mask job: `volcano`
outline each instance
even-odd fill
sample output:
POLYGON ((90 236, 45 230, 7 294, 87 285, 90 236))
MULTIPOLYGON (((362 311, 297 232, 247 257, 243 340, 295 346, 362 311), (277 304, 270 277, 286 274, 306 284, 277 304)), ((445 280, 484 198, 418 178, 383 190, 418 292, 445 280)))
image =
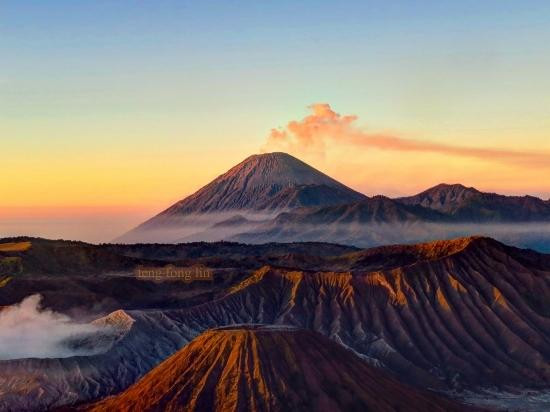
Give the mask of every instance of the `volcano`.
POLYGON ((132 242, 173 241, 203 231, 216 224, 237 215, 274 216, 277 212, 302 207, 325 206, 343 204, 368 199, 365 195, 357 192, 285 152, 252 155, 193 194, 178 202, 121 237, 117 241, 128 243, 132 242))
POLYGON ((413 196, 392 199, 381 195, 369 197, 353 190, 289 154, 278 152, 251 156, 193 194, 180 201, 117 239, 120 243, 173 243, 231 241, 250 243, 289 242, 313 242, 318 241, 351 245, 363 248, 395 243, 416 243, 434 240, 476 235, 488 236, 516 246, 533 248, 543 252, 550 251, 550 202, 531 196, 508 196, 485 192, 459 184, 440 184, 413 196))
POLYGON ((183 349, 159 365, 122 394, 93 405, 85 410, 98 412, 105 411, 278 411, 286 410, 307 411, 348 411, 352 410, 401 411, 463 411, 471 409, 437 395, 400 383, 386 372, 370 365, 353 352, 318 333, 282 326, 242 325, 210 330, 199 336, 183 349))

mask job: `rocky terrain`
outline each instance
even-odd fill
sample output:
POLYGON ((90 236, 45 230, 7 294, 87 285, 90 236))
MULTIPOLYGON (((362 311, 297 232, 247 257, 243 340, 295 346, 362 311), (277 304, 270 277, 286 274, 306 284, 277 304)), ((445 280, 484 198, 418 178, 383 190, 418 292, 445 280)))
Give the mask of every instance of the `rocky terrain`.
POLYGON ((208 330, 147 374, 141 380, 118 396, 81 409, 94 412, 121 411, 280 411, 284 410, 332 412, 356 410, 395 411, 464 411, 472 409, 431 393, 403 384, 388 374, 370 365, 350 350, 315 332, 285 327, 273 327, 245 325, 208 330))
POLYGON ((293 258, 286 256, 280 260, 281 266, 266 265, 216 291, 215 298, 186 308, 116 311, 103 320, 125 331, 116 343, 106 351, 97 355, 57 359, 25 359, 0 362, 0 410, 15 410, 23 408, 44 409, 91 401, 124 390, 161 362, 209 329, 244 324, 286 325, 319 333, 352 350, 370 364, 394 374, 401 382, 462 397, 461 393, 487 391, 501 392, 544 391, 550 387, 550 256, 507 246, 491 239, 474 237, 409 246, 389 246, 325 257, 302 258, 293 269, 289 265, 293 258))

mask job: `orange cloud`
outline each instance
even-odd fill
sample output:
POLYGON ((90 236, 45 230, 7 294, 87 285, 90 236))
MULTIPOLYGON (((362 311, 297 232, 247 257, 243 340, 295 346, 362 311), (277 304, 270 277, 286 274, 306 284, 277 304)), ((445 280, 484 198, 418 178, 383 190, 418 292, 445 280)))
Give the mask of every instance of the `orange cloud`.
POLYGON ((380 133, 368 132, 354 123, 359 118, 354 115, 341 115, 337 113, 326 103, 317 103, 310 106, 312 113, 301 120, 290 121, 285 128, 272 129, 263 151, 281 150, 295 152, 300 151, 315 152, 319 154, 324 154, 326 143, 331 142, 355 146, 406 152, 422 152, 476 158, 487 160, 530 165, 539 167, 544 166, 550 167, 550 154, 525 151, 518 151, 494 148, 474 147, 463 146, 411 139, 380 133))

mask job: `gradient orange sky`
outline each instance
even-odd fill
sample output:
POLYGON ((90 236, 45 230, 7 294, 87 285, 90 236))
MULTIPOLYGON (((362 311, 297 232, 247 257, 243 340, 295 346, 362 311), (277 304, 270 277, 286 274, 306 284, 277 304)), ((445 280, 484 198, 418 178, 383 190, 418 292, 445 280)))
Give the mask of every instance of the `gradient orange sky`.
POLYGON ((353 117, 353 134, 326 133, 311 146, 286 140, 286 150, 346 184, 369 195, 381 193, 392 196, 411 194, 442 182, 459 183, 489 191, 550 197, 550 168, 545 161, 550 150, 550 54, 549 2, 468 1, 446 6, 431 0, 414 5, 405 1, 386 6, 379 2, 345 2, 337 6, 306 2, 244 3, 238 7, 207 1, 158 4, 52 1, 3 4, 3 23, 0 27, 0 52, 4 59, 0 68, 0 155, 3 173, 0 209, 0 235, 25 234, 107 241, 201 187, 249 155, 264 150, 282 150, 269 139, 272 128, 284 132, 291 121, 301 124, 311 113, 310 104, 327 103, 336 114, 353 117), (458 150, 403 150, 403 142, 447 148, 458 150), (380 136, 398 139, 398 148, 372 140, 380 136), (496 152, 529 154, 509 160, 497 159, 496 152), (463 155, 462 148, 488 156, 463 155))

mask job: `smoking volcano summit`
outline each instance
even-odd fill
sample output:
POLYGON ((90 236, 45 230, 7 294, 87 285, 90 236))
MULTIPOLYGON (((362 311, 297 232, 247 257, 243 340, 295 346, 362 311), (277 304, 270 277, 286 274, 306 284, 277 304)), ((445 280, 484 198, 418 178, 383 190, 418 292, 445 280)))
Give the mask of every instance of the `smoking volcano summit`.
POLYGON ((484 192, 458 184, 440 184, 414 196, 393 199, 382 195, 371 197, 359 193, 288 154, 279 152, 251 156, 196 192, 173 205, 116 240, 123 243, 173 243, 199 241, 233 241, 251 243, 309 241, 321 241, 367 247, 393 243, 414 243, 438 239, 475 235, 491 236, 505 242, 542 251, 550 251, 550 202, 531 196, 507 196, 484 192))
MULTIPOLYGON (((352 202, 367 199, 365 196, 353 190, 288 154, 279 152, 251 156, 193 194, 178 202, 117 240, 126 242, 149 241, 159 236, 183 237, 181 232, 170 230, 179 227, 183 232, 185 227, 203 221, 202 229, 231 217, 238 212, 256 217, 271 216, 278 212, 300 207, 325 206, 352 202)), ((176 240, 176 239, 156 239, 158 240, 176 240)))

